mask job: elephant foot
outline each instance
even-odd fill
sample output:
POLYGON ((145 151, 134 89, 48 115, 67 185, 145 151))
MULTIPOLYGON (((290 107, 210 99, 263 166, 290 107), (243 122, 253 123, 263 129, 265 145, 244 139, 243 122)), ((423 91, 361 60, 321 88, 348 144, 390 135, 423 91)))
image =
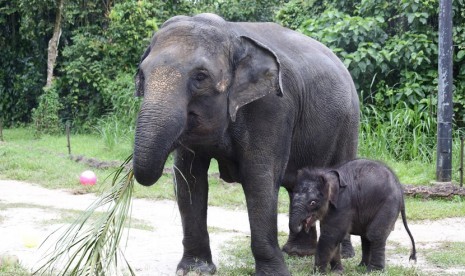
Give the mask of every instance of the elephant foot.
POLYGON ((367 272, 382 271, 384 270, 384 267, 382 266, 375 266, 371 264, 370 263, 367 267, 367 272))
POLYGON ((310 230, 309 234, 304 231, 296 234, 290 233, 288 240, 284 246, 282 250, 286 253, 291 256, 310 256, 315 254, 316 250, 317 242, 316 229, 312 229, 315 231, 310 230))
POLYGON ((178 264, 176 274, 177 276, 190 275, 212 275, 216 273, 216 265, 211 262, 204 261, 197 259, 193 258, 195 259, 182 259, 180 263, 178 264))
POLYGON ((341 275, 342 273, 343 275, 344 269, 341 263, 338 262, 338 263, 331 266, 331 272, 337 274, 341 275))
POLYGON ((307 245, 304 245, 297 243, 288 242, 284 245, 282 250, 287 254, 291 256, 299 256, 301 257, 314 255, 316 251, 316 247, 311 247, 307 245))
POLYGON ((256 260, 255 275, 256 276, 268 276, 272 275, 281 276, 289 276, 291 275, 285 263, 283 258, 281 261, 261 263, 256 260))
POLYGON ((351 239, 346 240, 345 238, 341 243, 341 256, 344 260, 345 259, 351 258, 355 256, 355 252, 350 240, 351 239))

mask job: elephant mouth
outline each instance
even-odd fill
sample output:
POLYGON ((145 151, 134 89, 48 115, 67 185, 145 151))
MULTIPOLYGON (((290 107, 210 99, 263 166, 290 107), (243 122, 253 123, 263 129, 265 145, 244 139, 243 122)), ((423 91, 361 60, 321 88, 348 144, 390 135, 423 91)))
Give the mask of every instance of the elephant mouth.
POLYGON ((313 214, 309 216, 309 217, 302 221, 302 224, 306 233, 309 233, 311 227, 314 226, 315 226, 315 224, 318 219, 315 214, 313 214))

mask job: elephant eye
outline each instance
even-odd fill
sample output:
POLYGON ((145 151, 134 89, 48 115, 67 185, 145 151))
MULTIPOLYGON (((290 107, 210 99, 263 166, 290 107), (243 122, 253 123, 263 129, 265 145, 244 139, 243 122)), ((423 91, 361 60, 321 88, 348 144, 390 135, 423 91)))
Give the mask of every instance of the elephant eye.
POLYGON ((311 201, 310 204, 310 206, 315 206, 317 204, 316 201, 311 201))
POLYGON ((202 81, 204 80, 208 77, 207 74, 203 73, 204 72, 200 72, 196 74, 194 78, 198 81, 202 81))

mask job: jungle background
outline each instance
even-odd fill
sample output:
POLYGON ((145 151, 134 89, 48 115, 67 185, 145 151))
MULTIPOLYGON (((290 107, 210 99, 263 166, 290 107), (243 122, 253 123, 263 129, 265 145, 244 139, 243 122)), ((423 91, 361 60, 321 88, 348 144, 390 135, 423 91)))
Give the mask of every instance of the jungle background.
MULTIPOLYGON (((231 21, 273 21, 317 39, 331 48, 341 59, 352 74, 361 102, 360 156, 397 161, 417 161, 428 165, 435 161, 438 61, 438 0, 351 0, 347 1, 327 0, 261 0, 251 1, 229 0, 172 0, 166 1, 100 0, 0 0, 0 118, 6 128, 33 127, 36 136, 62 134, 66 123, 70 123, 73 134, 96 134, 104 140, 106 147, 111 148, 122 143, 132 143, 135 120, 140 100, 134 97, 134 76, 140 57, 153 34, 166 19, 179 14, 192 15, 204 12, 213 12, 231 21), (52 81, 46 86, 48 46, 57 24, 57 18, 61 19, 56 61, 52 81)), ((457 154, 458 139, 465 131, 465 0, 454 0, 453 4, 454 92, 454 149, 457 154)), ((454 167, 454 180, 458 176, 454 167)))

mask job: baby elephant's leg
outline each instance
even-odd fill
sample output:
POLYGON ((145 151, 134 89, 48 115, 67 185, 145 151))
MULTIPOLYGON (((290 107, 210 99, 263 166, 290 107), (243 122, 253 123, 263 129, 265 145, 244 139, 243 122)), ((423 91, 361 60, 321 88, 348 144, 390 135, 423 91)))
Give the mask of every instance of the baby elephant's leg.
POLYGON ((370 272, 376 270, 383 270, 385 266, 385 251, 386 239, 379 239, 381 240, 377 240, 371 241, 370 252, 371 250, 371 258, 368 266, 367 267, 367 271, 370 272))
POLYGON ((329 263, 331 265, 331 269, 333 269, 333 263, 335 268, 337 267, 337 262, 341 263, 340 250, 340 244, 344 236, 344 232, 339 229, 332 227, 321 227, 321 234, 317 246, 317 251, 315 255, 315 265, 314 270, 324 274, 329 263), (339 256, 335 259, 332 257, 337 254, 339 256), (328 232, 327 229, 331 229, 328 232))
POLYGON ((368 266, 370 262, 371 257, 370 259, 371 254, 370 249, 371 251, 371 244, 369 240, 368 240, 366 236, 361 236, 362 257, 362 259, 359 265, 360 266, 368 266))
POLYGON ((368 227, 367 226, 366 237, 370 243, 370 260, 367 269, 368 271, 379 270, 383 270, 385 266, 385 251, 386 241, 389 235, 395 224, 397 218, 399 214, 399 209, 396 207, 400 205, 397 198, 393 197, 389 197, 389 199, 386 199, 382 207, 380 208, 368 227))
POLYGON ((338 245, 340 246, 337 246, 331 261, 330 263, 331 271, 338 273, 342 273, 343 272, 343 268, 341 260, 341 246, 343 245, 338 245))

